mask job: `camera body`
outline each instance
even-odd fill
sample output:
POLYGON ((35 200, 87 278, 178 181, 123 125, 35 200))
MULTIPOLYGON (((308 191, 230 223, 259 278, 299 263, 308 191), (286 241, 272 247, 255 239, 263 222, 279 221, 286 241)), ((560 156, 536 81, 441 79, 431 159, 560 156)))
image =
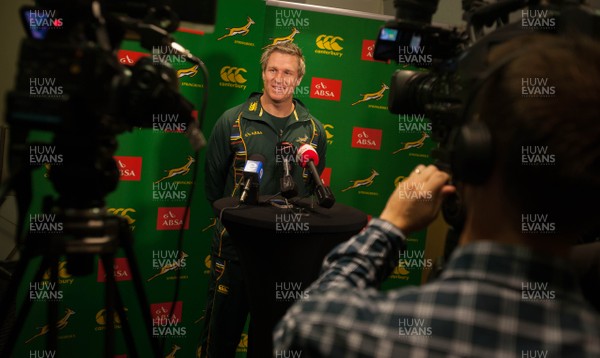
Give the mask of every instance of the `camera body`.
MULTIPOLYGON (((54 136, 50 146, 63 157, 60 165, 50 165, 48 175, 59 195, 59 206, 81 208, 102 207, 105 195, 116 189, 120 174, 113 157, 117 147, 116 136, 136 128, 152 128, 154 114, 168 114, 177 120, 178 129, 190 126, 195 119, 192 114, 194 107, 179 91, 179 84, 176 72, 168 62, 154 62, 152 57, 144 57, 131 66, 120 63, 117 53, 121 44, 133 24, 145 22, 119 13, 104 13, 100 3, 89 0, 65 3, 61 1, 40 0, 33 6, 23 6, 19 14, 28 35, 21 43, 15 88, 7 94, 7 121, 11 128, 11 164, 13 173, 23 166, 29 148, 22 147, 31 131, 48 131, 54 136), (81 182, 88 182, 88 187, 79 189, 81 182)), ((170 32, 176 29, 177 17, 172 15, 168 7, 162 7, 161 16, 171 16, 168 24, 170 32)), ((169 42, 161 38, 167 30, 149 26, 156 30, 152 40, 159 46, 169 42)), ((144 21, 160 23, 154 8, 148 7, 144 21)), ((143 14, 136 8, 135 14, 143 14)))

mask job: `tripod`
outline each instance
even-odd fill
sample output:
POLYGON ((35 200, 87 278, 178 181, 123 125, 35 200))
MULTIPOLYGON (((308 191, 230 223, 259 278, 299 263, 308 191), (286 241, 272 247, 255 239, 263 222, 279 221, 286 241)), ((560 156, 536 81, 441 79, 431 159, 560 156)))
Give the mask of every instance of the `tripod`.
MULTIPOLYGON (((58 259, 63 255, 71 257, 72 261, 80 265, 74 267, 73 274, 85 272, 93 265, 93 255, 99 255, 106 271, 105 301, 106 317, 105 348, 105 358, 114 357, 115 343, 114 330, 115 310, 119 317, 130 357, 140 357, 134 343, 132 331, 123 307, 123 302, 114 277, 114 257, 119 248, 124 249, 131 271, 132 279, 150 343, 155 358, 161 357, 160 349, 157 340, 152 335, 152 321, 149 304, 145 294, 132 243, 133 239, 126 218, 106 214, 106 210, 98 208, 81 210, 70 210, 60 213, 55 217, 63 219, 63 232, 59 235, 42 235, 29 232, 27 239, 23 246, 22 257, 18 263, 1 303, 0 322, 6 322, 10 305, 16 298, 17 291, 30 261, 40 255, 42 260, 32 282, 41 282, 45 271, 50 270, 50 286, 55 292, 58 287, 58 259)), ((48 299, 48 323, 38 335, 47 334, 47 349, 51 352, 57 352, 58 329, 62 328, 58 316, 58 302, 48 299)), ((5 345, 0 353, 0 357, 9 357, 33 302, 26 297, 19 310, 5 345)))

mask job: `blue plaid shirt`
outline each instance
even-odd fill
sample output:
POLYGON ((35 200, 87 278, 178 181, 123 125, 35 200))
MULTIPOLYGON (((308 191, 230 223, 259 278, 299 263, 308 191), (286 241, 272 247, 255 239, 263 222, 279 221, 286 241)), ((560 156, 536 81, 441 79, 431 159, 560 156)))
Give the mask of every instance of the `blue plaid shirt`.
POLYGON ((398 250, 403 248, 405 240, 402 233, 390 223, 374 218, 361 233, 333 250, 325 260, 320 278, 307 289, 305 298, 296 302, 274 329, 274 357, 298 357, 507 357, 531 358, 544 357, 600 357, 600 317, 584 299, 566 260, 538 254, 525 248, 489 242, 477 242, 457 248, 442 275, 435 281, 418 287, 414 286, 381 292, 378 288, 398 263, 398 250))

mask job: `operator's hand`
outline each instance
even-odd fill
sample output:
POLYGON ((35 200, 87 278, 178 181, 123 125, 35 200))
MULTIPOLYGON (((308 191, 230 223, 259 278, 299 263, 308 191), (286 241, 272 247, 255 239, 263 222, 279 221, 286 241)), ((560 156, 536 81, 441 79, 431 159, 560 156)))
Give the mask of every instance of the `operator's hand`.
POLYGON ((439 212, 443 199, 447 196, 455 192, 456 188, 451 185, 447 185, 450 176, 433 165, 426 166, 418 165, 408 178, 399 183, 395 190, 388 200, 386 205, 380 216, 381 219, 388 221, 400 229, 403 233, 408 234, 423 229, 436 218, 439 212))

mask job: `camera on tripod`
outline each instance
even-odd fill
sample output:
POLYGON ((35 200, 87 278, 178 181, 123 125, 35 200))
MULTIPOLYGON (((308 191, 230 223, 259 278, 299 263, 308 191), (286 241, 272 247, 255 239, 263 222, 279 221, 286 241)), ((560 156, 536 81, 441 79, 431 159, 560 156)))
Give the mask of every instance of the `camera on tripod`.
MULTIPOLYGON (((153 128, 155 115, 168 115, 174 127, 186 133, 196 151, 204 146, 205 141, 200 131, 203 112, 197 122, 193 115, 194 106, 180 93, 177 73, 162 55, 143 57, 131 66, 120 63, 117 55, 123 41, 136 40, 146 50, 176 55, 201 67, 206 78, 207 72, 203 62, 173 40, 170 33, 178 29, 179 18, 167 5, 167 0, 152 1, 151 5, 137 0, 124 1, 110 0, 36 0, 35 6, 23 6, 19 15, 28 35, 21 43, 15 88, 7 94, 7 121, 10 126, 10 178, 2 187, 2 197, 11 189, 15 190, 18 214, 17 243, 21 256, 0 306, 9 307, 13 302, 30 260, 37 256, 43 257, 33 280, 40 282, 44 273, 49 269, 51 281, 56 283, 59 257, 66 256, 68 274, 79 276, 92 274, 94 267, 94 256, 99 254, 106 271, 106 356, 114 356, 114 312, 118 313, 127 335, 131 335, 113 273, 115 252, 122 248, 129 264, 153 355, 159 358, 161 348, 151 334, 152 320, 133 249, 131 233, 127 219, 107 212, 105 205, 105 196, 116 189, 121 173, 114 158, 118 135, 136 128, 153 128), (46 226, 40 223, 42 231, 26 230, 26 218, 33 195, 31 171, 43 166, 48 168, 48 177, 58 195, 44 197, 42 221, 47 217, 60 225, 46 226), (44 141, 35 138, 48 138, 48 133, 52 139, 44 141)), ((49 302, 49 337, 47 345, 51 352, 57 348, 56 302, 49 302)), ((22 319, 14 326, 0 356, 9 356, 22 323, 22 319)), ((31 305, 29 301, 20 308, 19 316, 23 317, 31 305)), ((9 315, 4 308, 0 313, 0 322, 9 315)), ((205 88, 203 109, 206 103, 205 88)))
MULTIPOLYGON (((103 14, 99 2, 83 1, 66 4, 61 1, 39 0, 36 6, 24 6, 21 10, 21 19, 28 35, 21 45, 16 87, 7 95, 7 120, 17 139, 26 139, 29 132, 34 130, 49 131, 54 135, 52 146, 63 155, 61 165, 50 166, 49 177, 67 207, 88 207, 101 205, 104 196, 116 188, 119 172, 112 157, 117 146, 115 137, 136 127, 151 128, 154 113, 171 113, 183 127, 194 122, 192 114, 194 106, 179 93, 176 71, 166 62, 155 62, 152 57, 144 57, 131 67, 121 64, 117 57, 117 51, 128 29, 124 20, 133 21, 121 12, 103 14), (76 191, 82 179, 91 185, 76 191)), ((12 146, 13 153, 28 149, 12 146)), ((169 30, 175 29, 172 17, 169 23, 169 30)), ((160 13, 166 17, 169 12, 163 9, 160 13)))

